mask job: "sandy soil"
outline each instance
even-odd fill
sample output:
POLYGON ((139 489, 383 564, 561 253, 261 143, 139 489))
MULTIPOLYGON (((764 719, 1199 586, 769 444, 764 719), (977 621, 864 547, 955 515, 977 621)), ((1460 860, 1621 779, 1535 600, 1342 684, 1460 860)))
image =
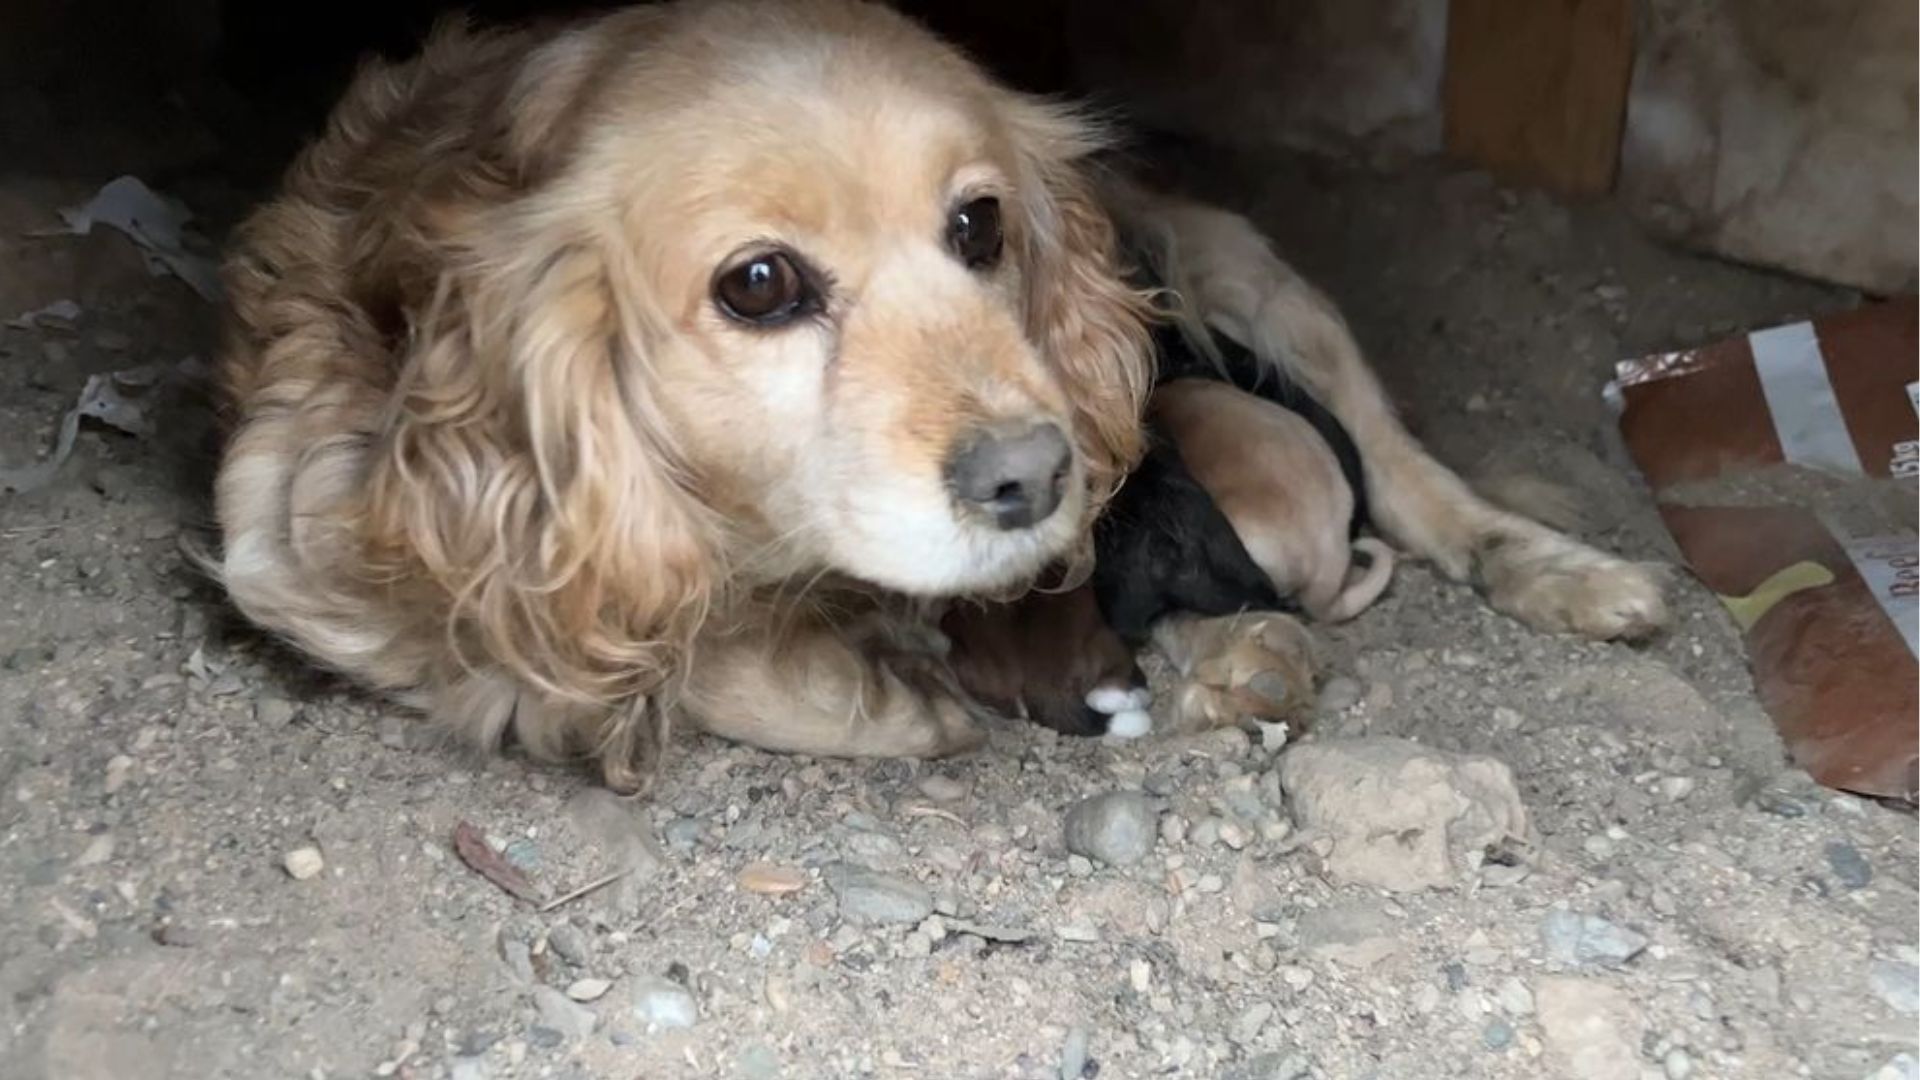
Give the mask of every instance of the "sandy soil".
MULTIPOLYGON (((655 801, 621 804, 566 769, 475 758, 234 624, 180 552, 205 524, 208 408, 191 375, 149 402, 155 433, 138 438, 89 421, 54 485, 0 501, 0 1071, 21 1078, 524 1077, 1093 1077, 1377 1078, 1914 1077, 1917 847, 1910 815, 1817 788, 1788 767, 1751 690, 1738 638, 1715 600, 1676 574, 1674 630, 1638 649, 1531 634, 1420 567, 1408 567, 1375 610, 1331 632, 1316 742, 1386 735, 1505 763, 1532 827, 1530 841, 1436 889, 1395 893, 1343 881, 1325 837, 1300 831, 1272 749, 1237 732, 1110 746, 1005 723, 980 754, 939 764, 805 760, 684 737, 655 801), (1065 850, 1062 818, 1083 797, 1144 789, 1158 841, 1140 861, 1114 867, 1065 850), (542 914, 467 870, 449 849, 459 821, 476 824, 550 897, 630 865, 619 883, 542 914)), ((1607 207, 1566 207, 1433 166, 1385 179, 1325 164, 1193 156, 1183 163, 1194 188, 1250 211, 1342 304, 1424 437, 1465 468, 1492 451, 1578 489, 1589 534, 1638 558, 1672 555, 1611 437, 1599 390, 1614 359, 1851 304, 1854 297, 1652 247, 1607 207)), ((74 324, 0 330, 0 466, 42 454, 90 374, 210 355, 212 311, 176 280, 151 277, 123 237, 31 237, 115 174, 139 169, 221 229, 258 193, 250 178, 150 131, 84 157, 0 175, 0 320, 65 297, 82 305, 74 324)))

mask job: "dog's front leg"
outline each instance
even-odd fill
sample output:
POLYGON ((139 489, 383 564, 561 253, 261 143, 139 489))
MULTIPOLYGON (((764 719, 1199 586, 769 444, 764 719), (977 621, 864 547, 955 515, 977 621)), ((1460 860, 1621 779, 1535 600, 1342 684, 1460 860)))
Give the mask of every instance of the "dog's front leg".
POLYGON ((934 758, 976 749, 985 739, 969 710, 941 677, 945 660, 933 655, 919 655, 895 640, 803 616, 799 622, 783 624, 779 615, 769 615, 767 629, 746 630, 700 641, 682 700, 686 715, 707 732, 770 750, 826 756, 934 758))

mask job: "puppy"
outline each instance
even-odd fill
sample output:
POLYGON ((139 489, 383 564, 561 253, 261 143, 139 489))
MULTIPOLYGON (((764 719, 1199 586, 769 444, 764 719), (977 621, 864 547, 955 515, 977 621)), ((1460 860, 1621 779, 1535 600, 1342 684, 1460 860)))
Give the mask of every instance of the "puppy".
POLYGON ((1179 447, 1183 462, 1228 520, 1254 563, 1260 567, 1276 593, 1293 598, 1315 621, 1336 622, 1350 619, 1371 604, 1390 583, 1395 559, 1389 546, 1374 538, 1349 539, 1357 498, 1329 444, 1302 415, 1218 381, 1183 377, 1159 386, 1151 397, 1148 414, 1151 425, 1179 447))
POLYGON ((1152 698, 1132 648, 1106 623, 1091 585, 1084 585, 1063 591, 1036 591, 1011 604, 954 604, 940 625, 951 641, 950 661, 960 685, 982 704, 1000 714, 1028 719, 1067 735, 1136 737, 1146 734, 1152 724, 1145 711, 1152 698))

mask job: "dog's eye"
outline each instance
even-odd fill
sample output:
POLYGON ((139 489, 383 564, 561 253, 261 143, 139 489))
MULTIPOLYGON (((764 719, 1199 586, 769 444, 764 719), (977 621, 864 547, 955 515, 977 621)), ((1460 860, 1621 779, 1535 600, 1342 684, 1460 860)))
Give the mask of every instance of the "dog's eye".
POLYGON ((999 201, 989 196, 970 201, 954 211, 948 225, 948 242, 954 253, 970 268, 978 269, 990 267, 999 261, 1004 242, 999 201))
POLYGON ((775 251, 755 256, 719 274, 714 282, 713 291, 716 303, 725 314, 736 320, 758 326, 780 325, 817 307, 817 294, 791 256, 775 251))

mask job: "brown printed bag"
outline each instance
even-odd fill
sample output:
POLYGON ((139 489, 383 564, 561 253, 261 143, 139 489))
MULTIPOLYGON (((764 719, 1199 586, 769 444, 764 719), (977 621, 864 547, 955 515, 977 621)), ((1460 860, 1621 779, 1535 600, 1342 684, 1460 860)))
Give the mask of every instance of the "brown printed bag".
POLYGON ((1721 598, 1746 637, 1757 688, 1796 762, 1824 785, 1912 802, 1920 791, 1920 628, 1920 556, 1916 552, 1916 477, 1920 475, 1919 302, 1909 297, 1817 320, 1768 329, 1703 348, 1622 362, 1610 390, 1628 449, 1653 488, 1663 518, 1692 570, 1721 598))

